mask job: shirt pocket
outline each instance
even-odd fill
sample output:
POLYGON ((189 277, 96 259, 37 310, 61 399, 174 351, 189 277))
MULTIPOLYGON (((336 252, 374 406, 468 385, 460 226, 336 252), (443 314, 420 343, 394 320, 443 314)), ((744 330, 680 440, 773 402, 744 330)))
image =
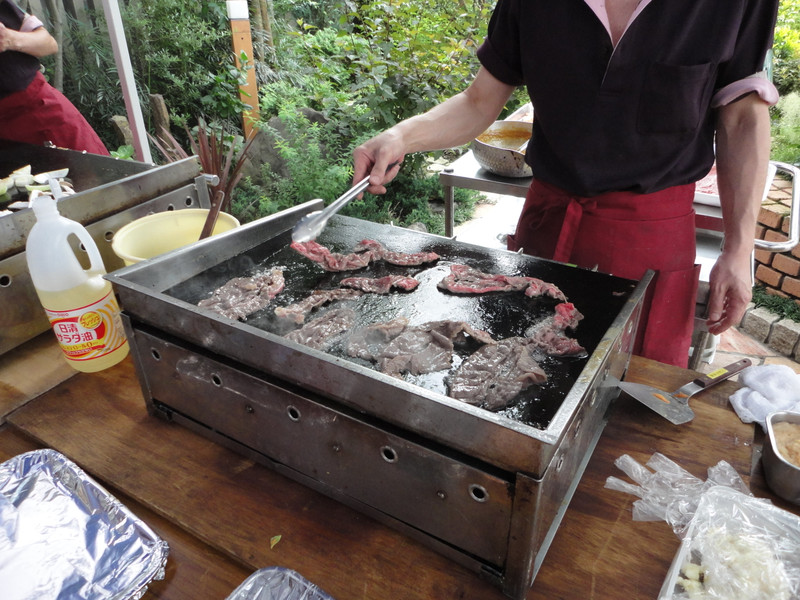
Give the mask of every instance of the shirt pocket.
POLYGON ((713 89, 713 64, 681 65, 655 63, 650 66, 644 80, 639 107, 637 128, 642 133, 684 133, 696 131, 709 110, 711 96, 713 89))

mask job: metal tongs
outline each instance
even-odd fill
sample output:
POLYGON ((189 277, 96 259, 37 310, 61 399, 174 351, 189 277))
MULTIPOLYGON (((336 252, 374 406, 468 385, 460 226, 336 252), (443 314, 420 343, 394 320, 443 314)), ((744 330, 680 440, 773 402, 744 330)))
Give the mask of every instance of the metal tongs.
POLYGON ((292 238, 293 242, 307 242, 315 239, 322 231, 326 225, 329 218, 339 211, 349 202, 368 187, 369 183, 369 175, 342 195, 327 207, 320 211, 314 211, 301 218, 294 227, 292 233, 292 238))

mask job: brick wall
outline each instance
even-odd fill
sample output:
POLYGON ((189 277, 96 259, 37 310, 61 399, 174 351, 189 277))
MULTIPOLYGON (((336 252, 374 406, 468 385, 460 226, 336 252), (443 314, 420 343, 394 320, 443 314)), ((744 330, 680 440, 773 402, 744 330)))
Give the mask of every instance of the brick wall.
MULTIPOLYGON (((779 296, 792 298, 800 305, 800 243, 791 252, 778 253, 756 249, 755 254, 755 275, 756 283, 765 286, 768 292, 779 296)), ((791 195, 791 182, 778 177, 775 180, 766 200, 762 205, 759 216, 756 237, 769 241, 786 241, 788 232, 791 195)), ((800 219, 800 214, 794 217, 800 219)))

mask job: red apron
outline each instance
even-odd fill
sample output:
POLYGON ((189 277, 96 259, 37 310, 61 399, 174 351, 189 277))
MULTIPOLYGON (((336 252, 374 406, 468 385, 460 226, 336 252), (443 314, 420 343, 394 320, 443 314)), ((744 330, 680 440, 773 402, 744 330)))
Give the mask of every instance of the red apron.
POLYGON ((568 263, 630 279, 640 279, 649 268, 657 273, 645 297, 634 353, 660 362, 687 367, 693 327, 699 269, 695 262, 694 184, 678 186, 650 194, 615 192, 588 198, 576 197, 543 182, 534 181, 530 188, 514 235, 508 237, 508 249, 568 263))
POLYGON ((27 88, 0 99, 0 137, 10 140, 38 145, 51 142, 58 147, 98 154, 109 155, 108 151, 94 130, 69 100, 60 92, 48 84, 41 73, 37 73, 34 79, 27 88))

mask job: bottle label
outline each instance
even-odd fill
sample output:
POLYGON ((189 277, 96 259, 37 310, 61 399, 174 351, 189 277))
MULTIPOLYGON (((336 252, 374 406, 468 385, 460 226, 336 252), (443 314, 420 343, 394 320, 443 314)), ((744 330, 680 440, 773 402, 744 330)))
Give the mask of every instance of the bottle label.
POLYGON ((95 359, 106 355, 120 348, 126 341, 119 313, 119 307, 113 292, 109 292, 106 296, 94 303, 68 311, 55 311, 45 308, 53 330, 64 353, 69 360, 84 361, 95 359))

